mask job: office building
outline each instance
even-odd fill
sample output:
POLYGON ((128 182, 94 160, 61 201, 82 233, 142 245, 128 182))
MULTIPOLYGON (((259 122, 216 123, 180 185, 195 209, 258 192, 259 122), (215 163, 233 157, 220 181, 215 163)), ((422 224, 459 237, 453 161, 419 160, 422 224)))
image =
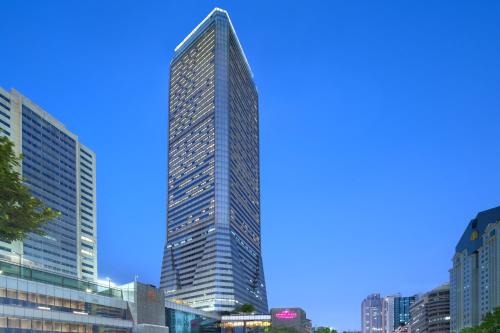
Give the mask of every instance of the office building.
POLYGON ((455 254, 453 258, 453 266, 450 272, 450 298, 451 332, 459 332, 464 328, 476 326, 480 324, 485 315, 500 306, 500 241, 498 237, 500 230, 500 206, 479 213, 468 225, 455 248, 455 254))
POLYGON ((410 324, 412 333, 448 333, 450 330, 450 303, 449 299, 450 293, 449 285, 445 284, 427 293, 416 299, 410 309, 411 317, 410 324))
POLYGON ((169 103, 167 238, 165 246, 160 285, 165 291, 167 299, 182 300, 185 304, 202 310, 219 312, 230 311, 242 304, 253 304, 258 313, 267 313, 267 299, 261 251, 259 136, 258 96, 252 73, 227 12, 216 7, 177 47, 170 66, 169 103))
POLYGON ((395 331, 398 327, 407 325, 410 321, 411 317, 410 310, 411 305, 413 304, 416 298, 417 297, 413 296, 408 297, 394 297, 394 329, 395 331))
POLYGON ((383 300, 379 294, 373 294, 364 299, 361 305, 361 329, 362 333, 381 333, 383 330, 382 307, 383 300))
POLYGON ((0 87, 0 134, 8 137, 15 145, 15 152, 24 156, 20 170, 26 185, 34 196, 43 201, 45 205, 61 213, 59 217, 44 226, 45 236, 31 234, 24 242, 0 243, 0 258, 78 278, 93 280, 97 278, 96 210, 96 183, 95 154, 81 143, 76 135, 65 128, 63 124, 15 90, 8 92, 0 87))
POLYGON ((393 333, 394 329, 394 299, 397 297, 401 297, 401 295, 399 294, 394 294, 396 295, 386 296, 383 298, 382 309, 383 332, 386 333, 393 333))

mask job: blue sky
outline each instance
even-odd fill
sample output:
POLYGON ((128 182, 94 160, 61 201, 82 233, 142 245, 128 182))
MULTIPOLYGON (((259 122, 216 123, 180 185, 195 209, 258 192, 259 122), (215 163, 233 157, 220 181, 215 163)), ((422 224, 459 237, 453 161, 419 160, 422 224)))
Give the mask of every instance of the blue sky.
POLYGON ((428 290, 447 281, 453 249, 467 223, 479 211, 500 205, 500 20, 500 2, 496 1, 174 1, 0 1, 0 32, 0 86, 10 90, 13 86, 60 120, 97 154, 99 258, 100 275, 124 283, 138 275, 142 281, 158 284, 165 233, 167 104, 169 63, 175 46, 217 5, 228 10, 253 70, 260 94, 263 244, 265 270, 270 306, 302 306, 316 325, 328 325, 343 329, 359 329, 360 301, 371 292, 411 294, 428 290))

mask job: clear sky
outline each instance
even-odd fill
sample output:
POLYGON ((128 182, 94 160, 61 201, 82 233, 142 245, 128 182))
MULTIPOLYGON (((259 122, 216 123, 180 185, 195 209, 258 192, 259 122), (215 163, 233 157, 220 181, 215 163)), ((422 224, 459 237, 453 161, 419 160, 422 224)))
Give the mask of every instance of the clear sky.
POLYGON ((367 294, 375 292, 412 294, 426 291, 447 281, 454 247, 469 220, 479 211, 500 205, 500 1, 198 1, 4 1, 0 1, 0 87, 17 89, 59 119, 97 153, 99 261, 100 276, 126 283, 138 275, 142 281, 158 284, 165 233, 168 66, 175 47, 216 5, 228 10, 251 65, 260 94, 263 246, 269 306, 302 306, 316 325, 328 325, 343 329, 359 329, 360 303, 367 294))

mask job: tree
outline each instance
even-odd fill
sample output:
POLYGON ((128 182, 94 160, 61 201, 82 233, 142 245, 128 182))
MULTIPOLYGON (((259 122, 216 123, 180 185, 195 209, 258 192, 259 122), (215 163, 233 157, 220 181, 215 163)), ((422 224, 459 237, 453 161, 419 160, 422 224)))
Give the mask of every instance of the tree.
POLYGON ((331 333, 331 329, 328 327, 317 327, 314 329, 314 333, 331 333))
POLYGON ((337 333, 337 330, 327 327, 318 327, 314 328, 314 333, 337 333))
POLYGON ((0 240, 7 242, 24 239, 32 232, 39 235, 44 235, 45 233, 42 228, 48 221, 52 220, 61 214, 44 205, 42 201, 32 196, 27 187, 22 183, 22 179, 17 169, 20 165, 23 156, 16 156, 14 149, 14 144, 6 137, 1 136, 0 139, 0 240))
POLYGON ((278 328, 274 327, 269 327, 265 329, 265 332, 268 333, 300 333, 300 332, 292 328, 288 328, 282 327, 278 328))
POLYGON ((251 313, 255 312, 255 306, 251 304, 242 304, 239 308, 235 309, 235 312, 240 313, 251 313))
POLYGON ((461 333, 496 333, 500 332, 500 307, 487 314, 483 319, 482 323, 478 326, 470 328, 466 328, 461 331, 461 333))

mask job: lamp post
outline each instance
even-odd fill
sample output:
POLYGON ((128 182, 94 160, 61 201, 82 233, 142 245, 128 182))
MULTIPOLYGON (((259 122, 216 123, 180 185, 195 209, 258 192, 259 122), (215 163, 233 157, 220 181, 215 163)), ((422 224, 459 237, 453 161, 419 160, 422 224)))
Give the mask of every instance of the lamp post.
POLYGON ((108 288, 109 296, 113 295, 111 293, 111 279, 108 277, 106 277, 106 279, 108 282, 108 288))

